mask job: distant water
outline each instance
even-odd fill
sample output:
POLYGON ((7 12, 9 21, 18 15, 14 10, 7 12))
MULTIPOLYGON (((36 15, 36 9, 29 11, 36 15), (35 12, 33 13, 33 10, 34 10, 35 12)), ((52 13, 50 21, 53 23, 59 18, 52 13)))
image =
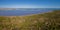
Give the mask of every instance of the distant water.
POLYGON ((46 9, 41 8, 43 9, 39 9, 31 10, 25 10, 27 9, 23 10, 0 10, 0 16, 17 16, 28 15, 34 14, 43 13, 55 10, 58 10, 56 9, 51 8, 53 9, 50 8, 46 9))

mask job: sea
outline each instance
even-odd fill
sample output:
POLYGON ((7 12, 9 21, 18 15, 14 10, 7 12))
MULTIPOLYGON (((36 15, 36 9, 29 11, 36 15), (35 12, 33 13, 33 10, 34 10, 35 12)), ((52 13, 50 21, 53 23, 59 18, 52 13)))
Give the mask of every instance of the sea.
POLYGON ((0 16, 21 16, 34 14, 38 14, 41 13, 39 14, 44 13, 56 10, 60 10, 60 8, 18 8, 15 10, 0 10, 0 16))

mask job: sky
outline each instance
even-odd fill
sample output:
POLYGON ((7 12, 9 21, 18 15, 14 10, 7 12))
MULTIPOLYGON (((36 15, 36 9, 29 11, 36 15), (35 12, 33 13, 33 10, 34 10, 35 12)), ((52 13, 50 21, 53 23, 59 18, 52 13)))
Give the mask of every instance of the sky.
POLYGON ((60 8, 60 0, 0 0, 0 8, 60 8))

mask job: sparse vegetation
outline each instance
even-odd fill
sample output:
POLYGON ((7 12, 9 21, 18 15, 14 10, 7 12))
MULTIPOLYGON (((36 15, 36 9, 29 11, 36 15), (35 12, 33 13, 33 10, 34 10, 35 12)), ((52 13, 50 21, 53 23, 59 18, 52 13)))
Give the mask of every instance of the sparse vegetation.
POLYGON ((0 30, 60 30, 60 10, 56 10, 58 11, 49 12, 49 13, 40 14, 29 16, 0 16, 0 30))

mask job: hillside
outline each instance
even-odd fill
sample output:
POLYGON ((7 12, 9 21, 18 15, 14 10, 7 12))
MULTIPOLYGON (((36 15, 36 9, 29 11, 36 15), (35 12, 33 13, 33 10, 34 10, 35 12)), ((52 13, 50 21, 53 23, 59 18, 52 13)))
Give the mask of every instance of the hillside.
POLYGON ((28 16, 0 16, 0 30, 60 30, 60 10, 56 10, 56 11, 46 13, 34 15, 28 16))

